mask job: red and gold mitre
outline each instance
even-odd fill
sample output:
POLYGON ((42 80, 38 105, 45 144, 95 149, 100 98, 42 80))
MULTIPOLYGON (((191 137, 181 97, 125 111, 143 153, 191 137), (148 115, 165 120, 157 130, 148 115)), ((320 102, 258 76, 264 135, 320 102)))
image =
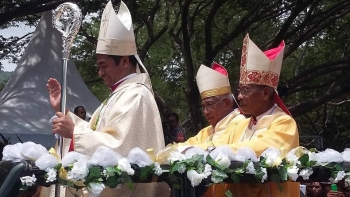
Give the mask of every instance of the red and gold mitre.
POLYGON ((285 45, 283 40, 278 47, 269 50, 264 52, 261 51, 256 45, 249 37, 249 34, 247 34, 243 42, 242 54, 240 72, 240 84, 247 84, 264 85, 272 87, 276 89, 278 85, 280 74, 283 58, 283 54, 285 45))
POLYGON ((197 85, 201 96, 201 100, 209 97, 222 95, 231 93, 231 89, 229 81, 228 74, 227 70, 222 66, 216 63, 213 63, 212 68, 210 68, 204 65, 201 65, 197 73, 196 79, 197 85))

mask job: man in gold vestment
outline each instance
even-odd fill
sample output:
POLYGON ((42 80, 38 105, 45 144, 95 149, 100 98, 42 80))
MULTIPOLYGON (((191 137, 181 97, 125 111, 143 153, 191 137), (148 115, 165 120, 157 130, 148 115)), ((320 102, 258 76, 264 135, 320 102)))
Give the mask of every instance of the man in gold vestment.
MULTIPOLYGON (((247 34, 244 40, 243 44, 238 95, 239 103, 243 112, 250 115, 250 118, 239 122, 234 129, 234 136, 231 142, 230 146, 235 150, 242 147, 249 147, 253 149, 258 156, 269 147, 273 147, 287 151, 299 146, 299 137, 296 123, 279 97, 276 92, 283 58, 284 41, 276 48, 263 52, 253 43, 247 34)), ((293 182, 287 182, 282 184, 283 190, 281 193, 278 189, 277 184, 273 183, 257 184, 227 184, 224 188, 217 185, 216 190, 209 189, 204 196, 214 196, 223 197, 226 190, 229 189, 235 197, 299 197, 299 183, 293 182)))
POLYGON ((227 129, 230 125, 232 127, 245 118, 238 109, 234 109, 235 104, 233 94, 232 95, 227 71, 224 67, 214 62, 212 68, 202 65, 200 67, 197 73, 196 80, 198 88, 199 89, 202 101, 202 110, 206 119, 210 125, 200 131, 196 136, 189 138, 186 142, 178 144, 180 150, 193 146, 197 146, 205 149, 212 146, 215 144, 228 144, 232 140, 230 137, 231 132, 228 132, 227 129))
MULTIPOLYGON (((137 55, 136 46, 133 30, 131 15, 126 5, 121 1, 118 14, 116 14, 110 1, 106 6, 103 12, 99 35, 96 52, 97 58, 98 75, 102 78, 104 82, 111 89, 111 94, 94 113, 90 121, 86 122, 70 112, 66 116, 59 111, 61 86, 55 79, 50 79, 47 85, 50 95, 50 103, 56 111, 57 118, 53 120, 53 132, 59 134, 64 138, 63 145, 63 155, 72 150, 90 156, 94 153, 97 148, 101 146, 107 146, 126 158, 131 148, 138 147, 144 150, 152 148, 156 151, 161 150, 164 146, 164 139, 160 116, 153 94, 151 82, 146 70, 137 55), (140 66, 147 73, 140 73, 140 66)), ((111 189, 106 187, 99 196, 104 197, 116 196, 121 197, 129 197, 142 196, 146 197, 161 196, 170 196, 169 188, 163 184, 151 183, 149 184, 136 184, 132 191, 125 184, 119 189, 111 189)), ((60 196, 71 196, 70 192, 61 187, 61 192, 60 196)), ((81 195, 88 196, 86 189, 81 195)), ((42 192, 42 196, 48 196, 49 194, 42 192)), ((52 188, 50 196, 52 196, 54 192, 52 188)))

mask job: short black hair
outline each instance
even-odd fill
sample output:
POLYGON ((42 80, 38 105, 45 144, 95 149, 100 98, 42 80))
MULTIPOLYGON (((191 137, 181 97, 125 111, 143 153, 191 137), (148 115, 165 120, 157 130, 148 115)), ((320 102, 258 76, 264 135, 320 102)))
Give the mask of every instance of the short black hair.
POLYGON ((179 122, 179 115, 173 112, 173 113, 168 114, 167 119, 168 119, 173 116, 175 117, 177 122, 179 122))
MULTIPOLYGON (((113 59, 116 65, 119 65, 120 60, 125 56, 110 55, 107 55, 113 59)), ((138 62, 134 55, 131 55, 126 57, 130 58, 129 59, 130 64, 134 66, 135 68, 138 62)))
POLYGON ((77 106, 76 108, 75 106, 74 113, 75 115, 77 113, 79 108, 81 108, 85 110, 86 109, 82 106, 77 106))

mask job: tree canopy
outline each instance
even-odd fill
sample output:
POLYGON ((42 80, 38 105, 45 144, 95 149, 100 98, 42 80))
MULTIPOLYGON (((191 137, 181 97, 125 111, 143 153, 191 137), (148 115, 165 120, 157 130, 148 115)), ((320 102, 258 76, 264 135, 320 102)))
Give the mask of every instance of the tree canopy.
MULTIPOLYGON (((196 72, 201 64, 209 66, 214 60, 228 68, 232 89, 237 87, 243 38, 247 33, 262 50, 277 46, 284 39, 286 47, 280 81, 279 92, 299 124, 300 134, 324 137, 324 146, 338 149, 347 146, 350 136, 347 134, 349 130, 350 90, 349 76, 350 72, 350 32, 350 1, 346 0, 229 0, 179 0, 175 1, 165 0, 127 0, 127 4, 133 16, 134 28, 140 56, 150 73, 160 109, 163 115, 170 111, 178 112, 185 121, 188 130, 196 132, 206 124, 201 115, 199 103, 200 99, 195 80, 196 72)), ((106 1, 76 1, 85 16, 91 13, 97 13, 83 24, 72 52, 72 56, 83 78, 95 95, 102 100, 108 93, 96 75, 94 54, 97 40, 100 18, 106 1)), ((4 29, 16 25, 20 22, 30 25, 35 25, 42 12, 53 9, 66 0, 29 0, 13 1, 5 0, 0 2, 0 28, 4 29)), ((20 38, 16 37, 5 38, 0 35, 0 59, 9 59, 16 61, 23 46, 29 40, 30 34, 20 38)), ((112 1, 115 6, 118 1, 112 1)))

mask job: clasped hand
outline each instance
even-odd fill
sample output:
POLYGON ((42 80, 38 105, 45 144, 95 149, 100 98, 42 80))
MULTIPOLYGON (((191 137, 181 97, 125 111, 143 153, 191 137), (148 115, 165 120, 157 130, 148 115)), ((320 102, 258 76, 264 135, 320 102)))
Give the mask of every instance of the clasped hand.
POLYGON ((53 134, 57 134, 56 133, 65 138, 71 138, 73 137, 74 127, 75 126, 71 119, 60 112, 57 112, 56 114, 57 118, 53 119, 52 122, 52 128, 53 134))

